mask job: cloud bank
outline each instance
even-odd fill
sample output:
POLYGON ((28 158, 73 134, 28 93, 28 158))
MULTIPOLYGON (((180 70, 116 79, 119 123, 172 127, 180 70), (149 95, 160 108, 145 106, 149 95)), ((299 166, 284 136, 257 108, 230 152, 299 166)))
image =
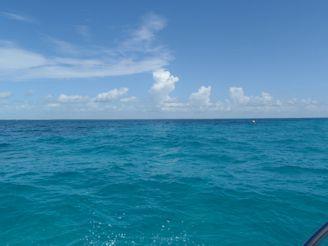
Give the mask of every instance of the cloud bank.
POLYGON ((57 96, 51 95, 37 103, 33 102, 22 102, 8 101, 11 97, 11 92, 0 92, 0 99, 6 100, 7 104, 2 104, 2 112, 24 112, 28 109, 32 112, 36 110, 45 112, 53 117, 66 118, 179 118, 224 118, 247 117, 288 117, 300 115, 307 116, 323 115, 328 113, 327 106, 314 100, 308 99, 278 99, 267 92, 263 92, 258 95, 248 95, 242 87, 238 86, 231 86, 226 93, 226 97, 219 99, 213 98, 212 94, 213 88, 208 85, 202 85, 188 96, 185 101, 171 95, 176 91, 176 83, 184 83, 175 75, 166 69, 162 68, 153 71, 153 83, 148 90, 149 98, 138 98, 126 87, 113 88, 110 90, 101 92, 91 95, 67 94, 63 92, 57 96))

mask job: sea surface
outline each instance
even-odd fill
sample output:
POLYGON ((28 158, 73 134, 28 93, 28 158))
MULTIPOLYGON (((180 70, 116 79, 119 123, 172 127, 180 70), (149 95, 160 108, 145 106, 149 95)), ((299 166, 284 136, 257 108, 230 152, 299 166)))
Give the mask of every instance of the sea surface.
POLYGON ((0 245, 301 245, 323 224, 328 221, 328 119, 258 119, 254 125, 250 120, 158 120, 94 121, 0 121, 0 245))

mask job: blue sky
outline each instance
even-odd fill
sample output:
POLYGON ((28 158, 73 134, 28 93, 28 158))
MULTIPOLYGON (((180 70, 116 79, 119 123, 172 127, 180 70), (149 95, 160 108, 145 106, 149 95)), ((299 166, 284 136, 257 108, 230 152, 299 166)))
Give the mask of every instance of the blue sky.
POLYGON ((218 118, 245 117, 295 117, 328 116, 327 100, 328 30, 328 3, 324 1, 154 1, 32 1, 1 0, 0 8, 0 118, 29 118, 33 119, 64 118, 218 118))

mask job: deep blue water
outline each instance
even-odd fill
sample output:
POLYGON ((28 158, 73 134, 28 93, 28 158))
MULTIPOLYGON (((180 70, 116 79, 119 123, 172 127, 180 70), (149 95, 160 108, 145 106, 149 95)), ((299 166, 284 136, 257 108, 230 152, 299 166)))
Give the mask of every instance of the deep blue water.
POLYGON ((229 120, 173 121, 169 120, 149 121, 0 121, 0 245, 217 245, 300 245, 328 219, 328 119, 308 119, 304 120, 257 120, 257 124, 251 124, 250 120, 229 120))

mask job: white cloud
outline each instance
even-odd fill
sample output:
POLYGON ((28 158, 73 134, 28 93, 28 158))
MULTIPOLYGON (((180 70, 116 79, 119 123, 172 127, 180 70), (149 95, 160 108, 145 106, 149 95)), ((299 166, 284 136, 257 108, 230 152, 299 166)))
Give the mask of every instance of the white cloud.
MULTIPOLYGON (((110 117, 125 118, 221 118, 244 117, 285 117, 328 116, 328 108, 326 104, 310 99, 300 99, 280 100, 276 99, 268 93, 264 92, 259 95, 251 96, 243 95, 249 98, 248 104, 237 104, 228 99, 227 100, 215 101, 210 100, 211 91, 211 87, 202 86, 195 92, 190 95, 188 100, 182 101, 172 98, 168 95, 165 100, 158 104, 153 105, 147 101, 138 100, 133 96, 127 96, 127 88, 118 88, 92 96, 93 95, 84 96, 76 94, 70 95, 66 94, 62 94, 57 97, 49 96, 42 102, 36 100, 30 101, 15 101, 14 99, 7 103, 4 99, 1 104, 0 116, 13 115, 18 115, 27 118, 32 109, 35 115, 40 116, 44 112, 49 116, 57 118, 106 118, 110 117)), ((9 97, 10 93, 0 93, 0 97, 9 97)))
POLYGON ((92 68, 96 66, 103 66, 104 64, 101 60, 91 59, 85 59, 67 58, 61 58, 57 57, 52 60, 55 64, 62 66, 79 66, 85 68, 91 67, 92 68))
POLYGON ((270 94, 266 92, 262 92, 260 96, 250 97, 250 101, 252 105, 257 106, 277 106, 281 105, 281 101, 279 100, 275 100, 270 94))
POLYGON ((229 87, 229 99, 219 101, 211 102, 211 86, 201 86, 198 91, 191 94, 188 101, 184 102, 179 101, 177 98, 171 98, 170 94, 175 88, 175 84, 178 80, 178 79, 165 70, 158 70, 154 75, 155 82, 150 91, 153 96, 157 101, 157 109, 164 112, 182 112, 181 116, 191 114, 210 115, 215 118, 215 114, 220 114, 231 115, 231 117, 236 117, 236 115, 272 114, 280 114, 299 111, 303 108, 310 112, 319 110, 318 104, 312 100, 301 100, 285 101, 276 99, 270 94, 266 92, 262 92, 260 95, 252 96, 245 95, 243 87, 229 87))
POLYGON ((248 110, 248 111, 257 110, 263 110, 261 109, 269 110, 269 108, 278 107, 282 106, 283 102, 279 100, 273 98, 272 95, 266 92, 262 92, 259 96, 249 96, 245 95, 243 88, 239 87, 230 87, 229 91, 230 95, 230 99, 231 99, 233 104, 230 106, 238 106, 239 109, 248 110))
POLYGON ((9 98, 12 94, 12 93, 7 91, 5 92, 0 92, 0 99, 4 99, 9 98))
POLYGON ((0 16, 4 17, 11 20, 26 22, 30 22, 31 23, 36 21, 33 18, 21 15, 16 13, 8 12, 0 12, 0 16))
POLYGON ((58 98, 58 100, 56 100, 60 103, 79 103, 88 101, 89 97, 85 96, 77 95, 71 95, 61 94, 58 98))
POLYGON ((138 55, 141 51, 144 54, 151 56, 157 56, 166 57, 167 60, 171 60, 172 56, 170 52, 166 47, 162 45, 157 42, 156 36, 158 32, 165 28, 166 24, 165 19, 160 16, 153 14, 147 14, 143 19, 140 25, 133 30, 129 32, 125 40, 119 43, 118 47, 110 51, 113 55, 120 55, 128 53, 132 53, 133 55, 138 57, 138 55))
POLYGON ((132 36, 134 40, 141 41, 149 41, 154 39, 155 35, 155 33, 161 30, 166 26, 166 22, 165 19, 157 15, 153 14, 149 14, 149 15, 144 16, 142 24, 134 31, 132 36))
POLYGON ((79 47, 63 40, 52 38, 47 38, 55 47, 60 56, 56 55, 51 56, 28 50, 9 42, 0 42, 0 79, 13 80, 46 79, 66 79, 89 78, 116 76, 134 74, 153 71, 167 65, 172 58, 169 51, 160 45, 154 43, 155 34, 166 26, 163 19, 155 15, 149 15, 136 30, 131 32, 127 39, 120 42, 118 46, 113 48, 89 46, 83 47, 79 47))
POLYGON ((175 83, 179 81, 179 77, 173 76, 169 71, 162 69, 160 69, 153 72, 153 78, 155 81, 150 90, 150 92, 154 99, 160 104, 171 100, 170 94, 175 88, 175 83))
POLYGON ((245 95, 243 88, 239 87, 230 87, 229 91, 230 93, 230 97, 232 101, 236 104, 247 104, 250 100, 250 98, 249 97, 245 95))
POLYGON ((211 90, 211 86, 205 87, 206 86, 201 86, 197 92, 191 94, 189 98, 189 101, 192 106, 201 107, 211 106, 210 100, 211 90))
POLYGON ((263 102, 271 102, 273 98, 272 97, 269 93, 265 92, 262 92, 261 94, 261 98, 263 102))
POLYGON ((70 111, 74 112, 89 111, 124 110, 130 108, 131 108, 131 102, 135 102, 137 98, 133 96, 127 97, 123 97, 128 93, 128 88, 123 87, 113 89, 107 92, 100 93, 95 96, 86 96, 75 94, 74 95, 60 94, 57 98, 52 95, 48 95, 45 99, 45 104, 47 109, 55 108, 58 110, 62 110, 66 112, 70 111))
POLYGON ((47 58, 37 53, 18 48, 10 47, 0 47, 0 69, 1 73, 0 78, 12 80, 41 79, 59 79, 80 78, 103 77, 126 75, 152 71, 167 64, 168 62, 167 57, 148 57, 137 60, 128 58, 124 58, 117 60, 112 63, 101 59, 87 59, 64 57, 47 58))
POLYGON ((123 87, 121 88, 117 88, 110 90, 111 91, 101 93, 96 96, 95 101, 98 102, 107 102, 115 100, 120 98, 128 92, 128 88, 123 87))
POLYGON ((134 96, 130 96, 132 97, 128 97, 122 98, 120 100, 121 102, 126 103, 134 102, 138 99, 134 96))
POLYGON ((0 43, 0 45, 3 44, 6 46, 0 46, 0 71, 4 74, 9 74, 14 71, 18 71, 23 73, 26 70, 37 68, 41 66, 45 66, 48 64, 48 60, 46 58, 39 54, 15 47, 11 45, 7 45, 3 43, 0 43))

